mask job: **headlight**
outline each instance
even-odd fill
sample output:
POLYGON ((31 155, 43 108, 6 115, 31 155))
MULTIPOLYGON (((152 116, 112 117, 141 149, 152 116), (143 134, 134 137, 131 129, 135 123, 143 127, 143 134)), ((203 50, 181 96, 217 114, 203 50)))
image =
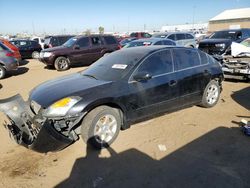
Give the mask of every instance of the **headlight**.
POLYGON ((53 54, 51 52, 44 52, 43 57, 49 57, 53 54))
POLYGON ((225 48, 225 44, 223 43, 221 44, 215 44, 216 47, 225 48))
POLYGON ((70 109, 79 101, 82 99, 79 97, 66 97, 52 104, 49 108, 44 111, 44 116, 50 117, 53 116, 53 117, 58 116, 65 116, 70 109))

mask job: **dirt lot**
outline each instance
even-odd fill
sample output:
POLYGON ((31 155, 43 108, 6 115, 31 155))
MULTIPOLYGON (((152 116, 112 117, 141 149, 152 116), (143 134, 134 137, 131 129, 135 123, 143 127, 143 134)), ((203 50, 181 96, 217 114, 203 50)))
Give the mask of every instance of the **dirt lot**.
MULTIPOLYGON (((121 132, 114 144, 109 148, 100 152, 89 149, 81 140, 61 152, 44 154, 39 154, 16 145, 10 140, 4 127, 0 125, 0 187, 101 187, 158 187, 250 187, 250 138, 242 134, 239 123, 242 118, 250 120, 250 83, 226 81, 223 85, 224 89, 217 107, 206 109, 196 106, 150 120, 133 126, 129 129, 121 132)), ((45 69, 44 65, 35 60, 30 60, 22 63, 20 70, 10 77, 0 81, 3 86, 0 90, 0 99, 19 93, 26 99, 30 90, 40 83, 53 78, 82 70, 84 67, 73 68, 66 72, 45 69)), ((0 113, 0 124, 3 124, 4 116, 0 113)))

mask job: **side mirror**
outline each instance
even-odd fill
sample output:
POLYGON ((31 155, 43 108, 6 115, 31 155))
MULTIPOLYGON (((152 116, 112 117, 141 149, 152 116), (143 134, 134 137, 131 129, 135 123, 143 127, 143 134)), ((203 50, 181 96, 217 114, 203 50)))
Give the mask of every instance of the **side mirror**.
POLYGON ((134 80, 139 81, 137 82, 144 81, 151 79, 152 77, 149 73, 145 72, 139 72, 141 73, 137 73, 137 74, 133 76, 134 80))
POLYGON ((81 49, 80 48, 80 46, 78 45, 74 45, 74 49, 77 50, 81 49))

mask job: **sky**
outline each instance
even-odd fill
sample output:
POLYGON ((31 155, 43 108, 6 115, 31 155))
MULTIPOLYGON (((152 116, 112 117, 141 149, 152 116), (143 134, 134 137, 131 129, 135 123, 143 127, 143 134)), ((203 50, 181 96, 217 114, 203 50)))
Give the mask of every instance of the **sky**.
POLYGON ((32 34, 40 34, 44 33, 51 34, 58 34, 77 33, 82 32, 88 29, 92 31, 97 31, 100 26, 104 27, 105 31, 118 32, 124 32, 144 30, 159 30, 163 25, 167 25, 191 23, 201 23, 208 22, 208 20, 227 9, 242 8, 250 7, 250 0, 175 0, 163 0, 80 0, 0 0, 0 34, 14 34, 24 32, 32 34))

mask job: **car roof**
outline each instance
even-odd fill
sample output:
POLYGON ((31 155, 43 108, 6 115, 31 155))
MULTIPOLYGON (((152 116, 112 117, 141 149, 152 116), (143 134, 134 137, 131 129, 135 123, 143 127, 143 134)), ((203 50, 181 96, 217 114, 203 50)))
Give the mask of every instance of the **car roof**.
POLYGON ((155 35, 164 35, 177 34, 189 34, 193 35, 192 32, 181 32, 175 31, 177 32, 163 32, 153 34, 155 35))
POLYGON ((110 37, 110 36, 115 38, 115 36, 107 34, 92 34, 88 35, 78 35, 73 37, 75 38, 79 39, 77 38, 88 37, 93 37, 106 36, 110 37))
POLYGON ((172 41, 173 40, 162 38, 155 38, 151 37, 153 38, 148 38, 138 39, 130 42, 152 42, 152 43, 160 41, 164 41, 164 40, 168 41, 172 41))
MULTIPOLYGON (((147 55, 156 51, 164 49, 179 48, 184 48, 186 47, 178 46, 173 46, 157 45, 152 45, 148 46, 141 46, 130 48, 123 48, 120 50, 116 51, 116 52, 120 51, 121 53, 125 53, 129 55, 135 54, 133 55, 137 54, 141 56, 143 55, 147 55)), ((190 47, 189 49, 191 49, 190 47)))

